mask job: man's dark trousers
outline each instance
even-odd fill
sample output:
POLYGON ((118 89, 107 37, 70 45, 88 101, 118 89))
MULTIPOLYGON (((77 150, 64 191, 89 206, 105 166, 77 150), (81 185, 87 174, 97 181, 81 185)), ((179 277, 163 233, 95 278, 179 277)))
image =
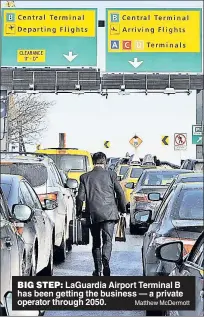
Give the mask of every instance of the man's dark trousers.
POLYGON ((102 263, 105 270, 109 269, 109 263, 111 255, 112 249, 112 242, 115 223, 115 221, 102 221, 104 222, 95 223, 91 225, 91 232, 93 239, 93 244, 92 251, 95 267, 95 271, 98 272, 102 272, 102 263), (102 237, 102 243, 103 241, 102 250, 102 255, 101 252, 101 235, 102 237))

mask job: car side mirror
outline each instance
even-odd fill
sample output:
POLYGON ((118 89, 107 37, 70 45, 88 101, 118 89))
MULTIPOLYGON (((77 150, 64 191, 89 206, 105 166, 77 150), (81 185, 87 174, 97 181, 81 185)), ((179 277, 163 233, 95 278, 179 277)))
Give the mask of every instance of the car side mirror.
POLYGON ((129 189, 134 189, 135 185, 135 183, 134 182, 130 182, 126 184, 125 187, 129 189))
POLYGON ((163 261, 171 262, 175 263, 179 265, 183 262, 183 242, 179 241, 173 241, 175 242, 171 242, 163 244, 158 247, 157 248, 155 253, 157 258, 163 261))
POLYGON ((35 311, 28 311, 22 310, 14 311, 12 308, 12 292, 8 291, 4 296, 4 305, 7 317, 8 316, 43 316, 42 311, 37 310, 35 311))
POLYGON ((154 201, 158 201, 162 200, 161 194, 159 193, 149 193, 148 196, 148 200, 154 201))
POLYGON ((68 178, 66 182, 67 189, 68 188, 74 190, 76 190, 77 189, 79 185, 77 180, 75 179, 68 178))
POLYGON ((146 223, 150 223, 152 220, 152 210, 143 210, 145 211, 140 211, 135 214, 135 219, 138 223, 142 224, 146 223))
POLYGON ((19 222, 25 223, 30 221, 33 215, 33 211, 32 210, 29 206, 21 204, 14 204, 12 208, 12 213, 14 220, 18 221, 19 222))
POLYGON ((43 211, 44 210, 53 210, 57 208, 58 206, 58 204, 56 200, 44 199, 43 211))

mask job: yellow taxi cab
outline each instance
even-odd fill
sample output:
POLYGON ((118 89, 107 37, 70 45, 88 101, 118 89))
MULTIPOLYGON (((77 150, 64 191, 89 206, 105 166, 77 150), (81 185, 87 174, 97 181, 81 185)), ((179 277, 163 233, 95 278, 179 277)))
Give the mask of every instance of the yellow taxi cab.
POLYGON ((144 169, 139 165, 133 166, 135 165, 129 165, 127 172, 125 174, 122 179, 120 183, 125 195, 127 210, 128 211, 129 211, 130 203, 130 197, 133 190, 136 184, 144 169))
POLYGON ((85 173, 91 171, 93 168, 92 156, 91 155, 88 151, 82 150, 75 148, 48 148, 46 149, 40 149, 36 150, 36 153, 41 153, 46 154, 51 158, 53 159, 59 170, 63 170, 67 175, 70 178, 76 179, 79 183, 80 176, 85 173))
POLYGON ((122 179, 128 170, 129 169, 129 165, 127 164, 118 164, 116 167, 115 171, 117 175, 119 181, 122 180, 122 179))

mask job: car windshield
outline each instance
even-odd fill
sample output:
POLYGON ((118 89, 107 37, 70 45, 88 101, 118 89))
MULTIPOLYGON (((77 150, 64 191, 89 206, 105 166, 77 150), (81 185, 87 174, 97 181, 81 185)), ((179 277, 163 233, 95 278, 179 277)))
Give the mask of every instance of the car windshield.
POLYGON ((86 159, 84 155, 72 155, 68 154, 62 155, 50 155, 49 153, 49 157, 51 157, 54 161, 58 168, 58 169, 63 170, 66 172, 71 171, 80 171, 87 172, 86 159))
POLYGON ((125 175, 127 172, 129 168, 129 166, 121 166, 120 170, 119 175, 125 176, 125 175))
POLYGON ((203 168, 204 162, 196 162, 195 165, 194 170, 197 171, 203 170, 203 168))
POLYGON ((143 171, 143 169, 141 168, 132 168, 131 175, 130 173, 130 178, 139 178, 141 175, 143 171))
POLYGON ((160 171, 156 170, 158 171, 148 171, 143 178, 141 184, 143 186, 165 186, 169 185, 172 181, 178 174, 179 172, 177 171, 176 173, 174 170, 170 171, 160 171))
POLYGON ((48 178, 48 174, 47 169, 44 164, 34 163, 27 163, 21 162, 15 163, 5 164, 1 161, 1 174, 19 175, 23 177, 28 180, 28 181, 33 187, 37 187, 42 185, 46 183, 48 178))
POLYGON ((8 200, 11 188, 11 185, 10 184, 2 183, 1 182, 1 187, 3 191, 4 195, 4 197, 8 200))
POLYGON ((113 164, 117 163, 118 159, 119 158, 112 158, 111 160, 111 164, 113 164))
POLYGON ((173 208, 173 219, 180 220, 202 220, 203 218, 203 188, 198 188, 200 189, 183 189, 180 193, 177 200, 175 202, 173 208))

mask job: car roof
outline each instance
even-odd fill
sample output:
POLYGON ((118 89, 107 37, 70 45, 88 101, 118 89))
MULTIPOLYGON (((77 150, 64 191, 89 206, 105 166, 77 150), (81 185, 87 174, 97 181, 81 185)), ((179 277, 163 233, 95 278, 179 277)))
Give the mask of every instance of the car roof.
POLYGON ((2 174, 1 173, 0 183, 6 183, 11 185, 14 182, 18 182, 23 179, 23 177, 18 175, 2 174))
POLYGON ((191 172, 193 173, 187 173, 183 174, 183 173, 178 175, 177 178, 177 180, 179 180, 187 178, 191 178, 204 177, 203 173, 197 173, 191 172))
POLYGON ((195 162, 199 162, 203 163, 204 161, 203 159, 187 159, 185 160, 184 161, 184 162, 188 161, 195 162))
POLYGON ((27 153, 25 156, 25 154, 13 153, 1 153, 1 163, 7 162, 14 163, 20 163, 20 162, 33 164, 35 163, 39 163, 43 162, 45 164, 51 162, 53 162, 53 160, 49 157, 47 155, 39 154, 34 153, 34 154, 27 153))
POLYGON ((178 186, 179 188, 186 189, 186 190, 189 189, 203 189, 203 184, 204 186, 203 182, 195 182, 193 183, 179 183, 178 186))
POLYGON ((163 172, 167 172, 168 173, 172 171, 172 172, 176 172, 180 171, 181 172, 185 170, 179 169, 168 169, 164 168, 158 169, 154 169, 150 168, 152 169, 145 169, 145 172, 152 172, 156 173, 163 172))

